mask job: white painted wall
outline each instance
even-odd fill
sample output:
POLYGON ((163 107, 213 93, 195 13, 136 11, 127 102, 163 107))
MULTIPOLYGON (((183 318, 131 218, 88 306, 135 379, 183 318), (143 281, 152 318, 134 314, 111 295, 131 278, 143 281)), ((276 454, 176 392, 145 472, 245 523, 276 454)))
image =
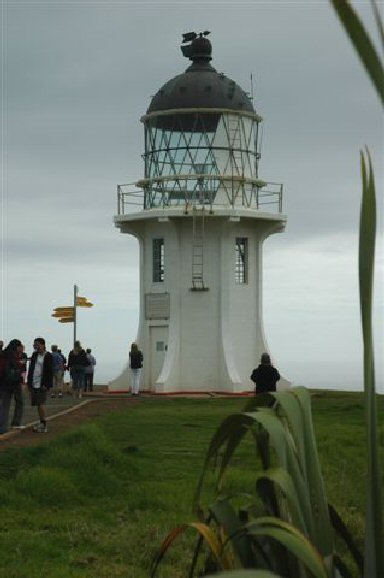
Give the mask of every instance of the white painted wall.
MULTIPOLYGON (((262 271, 261 252, 263 240, 269 235, 284 230, 286 216, 263 213, 251 209, 233 210, 218 210, 205 218, 204 279, 209 291, 192 292, 192 214, 184 215, 181 209, 171 209, 142 211, 133 215, 122 215, 114 219, 121 232, 135 235, 140 241, 140 275, 141 283, 140 316, 138 342, 144 353, 142 388, 156 392, 210 391, 235 392, 250 390, 252 385, 249 378, 251 371, 258 363, 261 353, 268 350, 264 335, 262 317, 262 271), (145 320, 144 299, 145 293, 170 292, 170 320, 145 320), (235 237, 248 237, 248 283, 240 286, 235 283, 235 237), (154 283, 152 279, 152 238, 164 238, 165 248, 165 274, 163 283, 154 283), (168 349, 161 354, 156 349, 156 341, 164 341, 168 349)), ((127 372, 109 385, 111 391, 126 390, 129 379, 127 372)))

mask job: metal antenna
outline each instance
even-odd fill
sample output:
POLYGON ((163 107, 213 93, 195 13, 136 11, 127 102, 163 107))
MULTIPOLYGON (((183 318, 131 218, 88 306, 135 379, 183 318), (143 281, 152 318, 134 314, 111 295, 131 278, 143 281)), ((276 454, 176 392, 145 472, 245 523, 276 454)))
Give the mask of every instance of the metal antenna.
POLYGON ((252 103, 254 98, 253 81, 253 75, 251 72, 250 76, 251 92, 251 97, 252 103))

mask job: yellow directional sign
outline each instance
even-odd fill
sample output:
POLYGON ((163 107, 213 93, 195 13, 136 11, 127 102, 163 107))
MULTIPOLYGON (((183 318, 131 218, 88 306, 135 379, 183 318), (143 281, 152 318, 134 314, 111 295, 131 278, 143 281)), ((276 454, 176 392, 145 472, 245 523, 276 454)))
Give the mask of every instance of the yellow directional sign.
POLYGON ((62 313, 56 312, 51 315, 51 316, 55 318, 61 318, 74 317, 74 313, 72 312, 66 312, 62 313))
POLYGON ((79 307, 91 308, 94 305, 85 297, 77 296, 78 288, 75 284, 74 289, 74 302, 73 306, 61 306, 54 308, 53 312, 51 316, 57 319, 60 323, 74 323, 74 342, 76 339, 76 308, 79 307))
POLYGON ((74 306, 61 306, 55 308, 53 313, 51 316, 55 318, 57 318, 60 323, 72 323, 74 322, 75 310, 74 306))
POLYGON ((76 299, 76 305, 82 307, 92 307, 93 305, 92 303, 88 301, 89 300, 85 297, 77 296, 76 299))
POLYGON ((54 313, 52 316, 58 317, 65 316, 69 316, 67 315, 73 316, 74 314, 74 308, 73 306, 69 306, 67 307, 59 307, 54 309, 54 313))

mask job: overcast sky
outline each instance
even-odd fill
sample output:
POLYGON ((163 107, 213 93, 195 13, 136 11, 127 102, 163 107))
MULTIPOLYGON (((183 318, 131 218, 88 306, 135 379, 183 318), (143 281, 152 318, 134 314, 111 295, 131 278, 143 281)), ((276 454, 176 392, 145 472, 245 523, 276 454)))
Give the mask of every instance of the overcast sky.
MULTIPOLYGON (((5 341, 20 337, 30 353, 34 336, 43 335, 49 345, 56 342, 67 353, 71 347, 72 325, 62 325, 50 316, 54 307, 71 304, 74 282, 96 306, 79 311, 78 336, 84 345, 92 348, 97 360, 96 382, 105 383, 117 375, 126 362, 128 346, 135 338, 138 324, 139 278, 138 242, 114 228, 112 220, 116 210, 116 184, 136 181, 143 176, 143 127, 139 120, 160 86, 189 66, 179 49, 182 32, 210 30, 213 49, 213 66, 249 91, 253 74, 255 110, 264 118, 261 179, 284 183, 284 212, 289 216, 286 231, 267 240, 264 247, 264 318, 266 334, 275 363, 288 378, 305 385, 354 389, 362 386, 362 351, 358 299, 357 254, 360 187, 359 149, 368 144, 374 161, 379 200, 379 242, 377 253, 375 322, 379 379, 382 383, 383 313, 383 118, 378 100, 328 1, 208 2, 32 2, 15 0, 3 3, 2 252, 1 336, 5 341)), ((375 32, 368 0, 354 4, 368 27, 375 32)))

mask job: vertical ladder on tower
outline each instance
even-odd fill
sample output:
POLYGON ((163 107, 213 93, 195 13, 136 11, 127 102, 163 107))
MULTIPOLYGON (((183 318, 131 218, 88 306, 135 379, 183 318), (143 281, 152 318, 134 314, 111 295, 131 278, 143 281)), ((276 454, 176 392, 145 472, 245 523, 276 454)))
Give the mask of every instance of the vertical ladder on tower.
MULTIPOLYGON (((231 170, 233 175, 237 177, 240 176, 244 176, 244 173, 242 161, 241 144, 240 121, 239 117, 229 115, 227 121, 227 126, 229 142, 231 149, 231 170)), ((232 200, 235 205, 242 203, 242 199, 238 198, 239 192, 239 187, 237 184, 235 190, 234 183, 232 180, 232 193, 233 197, 232 200)))
POLYGON ((204 227, 205 211, 204 207, 199 209, 194 206, 192 215, 193 223, 192 254, 192 284, 191 291, 207 291, 208 287, 205 287, 203 274, 204 256, 204 227))

